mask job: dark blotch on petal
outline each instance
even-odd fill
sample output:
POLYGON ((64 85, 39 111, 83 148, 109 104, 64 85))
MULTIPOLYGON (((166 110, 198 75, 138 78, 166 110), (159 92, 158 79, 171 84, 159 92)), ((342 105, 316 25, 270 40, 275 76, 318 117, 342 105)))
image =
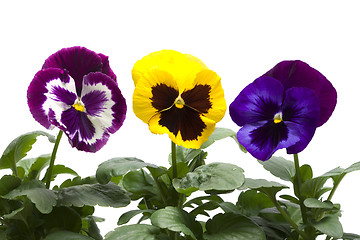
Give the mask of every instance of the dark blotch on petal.
POLYGON ((172 106, 174 103, 179 94, 179 92, 175 89, 166 85, 167 84, 157 84, 156 86, 152 87, 152 93, 153 97, 149 99, 152 101, 152 106, 159 111, 159 112, 172 106))
MULTIPOLYGON (((81 139, 85 142, 93 137, 95 132, 95 129, 93 125, 86 115, 86 113, 78 111, 72 107, 67 110, 63 112, 61 118, 61 122, 65 125, 66 129, 66 133, 71 137, 73 135, 75 136, 72 138, 79 138, 78 134, 80 134, 81 139)), ((76 144, 73 143, 73 146, 76 147, 76 144)))
POLYGON ((85 106, 86 110, 87 113, 92 116, 100 116, 104 109, 104 106, 109 99, 107 99, 106 94, 104 91, 95 90, 88 93, 82 97, 82 100, 85 106))
POLYGON ((181 96, 185 103, 185 105, 189 106, 194 109, 201 113, 208 113, 208 110, 212 107, 212 103, 210 101, 210 95, 211 87, 208 85, 196 85, 193 89, 185 91, 181 94, 181 96))
POLYGON ((277 148, 279 143, 282 141, 287 140, 288 136, 288 130, 284 122, 277 123, 277 124, 272 121, 268 121, 266 124, 260 127, 253 130, 250 134, 251 140, 252 138, 251 144, 255 145, 261 150, 265 148, 271 148, 271 150, 273 150, 277 148))
POLYGON ((161 112, 159 124, 163 126, 168 128, 176 137, 180 131, 183 141, 196 140, 200 136, 201 136, 203 131, 206 127, 205 123, 200 119, 200 113, 186 106, 180 109, 174 106, 168 110, 161 112))

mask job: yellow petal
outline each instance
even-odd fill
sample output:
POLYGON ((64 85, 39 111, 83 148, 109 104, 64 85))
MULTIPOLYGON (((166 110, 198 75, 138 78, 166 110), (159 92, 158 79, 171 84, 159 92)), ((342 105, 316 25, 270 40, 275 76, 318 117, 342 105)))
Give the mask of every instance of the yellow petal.
POLYGON ((196 77, 193 83, 193 88, 197 85, 208 85, 211 87, 210 94, 210 101, 212 106, 211 107, 208 111, 208 113, 205 113, 204 116, 205 117, 212 120, 216 122, 218 122, 224 117, 227 107, 224 95, 224 91, 221 84, 221 78, 213 71, 206 69, 204 69, 196 75, 196 77))
POLYGON ((136 116, 144 122, 148 124, 151 118, 156 115, 159 110, 154 107, 151 100, 153 97, 152 88, 158 85, 163 84, 178 90, 176 83, 173 78, 169 73, 162 71, 158 69, 154 69, 146 73, 139 79, 138 83, 135 87, 133 98, 133 110, 136 116))
POLYGON ((167 72, 172 75, 174 79, 178 84, 179 88, 181 89, 184 82, 190 82, 194 79, 196 74, 203 69, 205 65, 198 59, 194 57, 189 57, 192 55, 186 55, 176 51, 172 50, 162 50, 157 52, 151 53, 135 63, 132 71, 132 75, 135 86, 136 86, 138 81, 149 71, 151 71, 154 69, 158 69, 167 72))

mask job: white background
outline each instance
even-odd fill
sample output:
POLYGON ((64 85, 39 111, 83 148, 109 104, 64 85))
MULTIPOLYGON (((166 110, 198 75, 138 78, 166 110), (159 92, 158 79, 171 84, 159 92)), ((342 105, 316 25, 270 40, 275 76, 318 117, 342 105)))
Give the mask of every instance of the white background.
MULTIPOLYGON (((32 118, 26 102, 26 93, 28 85, 47 57, 61 48, 79 45, 110 56, 110 65, 118 77, 118 84, 128 104, 127 117, 122 128, 110 138, 108 144, 96 154, 83 153, 71 148, 65 136, 61 142, 56 163, 74 168, 82 177, 95 174, 96 168, 101 162, 114 157, 137 157, 145 161, 168 167, 167 159, 170 149, 170 142, 167 136, 152 135, 145 124, 136 118, 132 110, 132 96, 134 88, 131 76, 131 70, 135 62, 151 52, 163 49, 172 49, 198 57, 221 77, 228 105, 246 85, 281 61, 297 59, 303 60, 324 74, 338 91, 338 104, 330 120, 318 130, 309 146, 299 155, 301 164, 311 164, 315 176, 339 166, 345 168, 358 161, 360 126, 359 100, 360 38, 358 34, 360 21, 359 7, 356 1, 225 1, 94 1, 86 0, 34 1, 0 1, 0 104, 1 108, 0 133, 0 154, 12 139, 26 132, 45 129, 32 118)), ((333 199, 342 204, 343 214, 341 219, 345 231, 359 233, 359 192, 360 172, 354 172, 345 177, 333 199)), ((246 177, 274 179, 251 156, 240 152, 232 140, 228 139, 217 143, 208 149, 209 155, 207 162, 219 161, 237 164, 244 169, 246 177)), ((99 208, 95 214, 108 219, 100 225, 103 235, 116 227, 116 221, 124 209, 99 208)), ((30 155, 52 152, 51 145, 40 139, 30 155)), ((216 125, 237 131, 238 127, 231 121, 227 111, 225 118, 216 125)), ((279 151, 275 155, 286 156, 285 151, 279 151)))

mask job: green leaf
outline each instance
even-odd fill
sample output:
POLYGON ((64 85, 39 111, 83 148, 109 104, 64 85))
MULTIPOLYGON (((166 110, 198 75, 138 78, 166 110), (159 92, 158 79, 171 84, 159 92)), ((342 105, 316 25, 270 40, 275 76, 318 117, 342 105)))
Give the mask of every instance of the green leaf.
POLYGON ((238 189, 240 190, 249 189, 247 188, 252 189, 260 191, 268 195, 268 196, 275 197, 276 193, 285 188, 289 188, 288 187, 282 184, 276 182, 270 181, 268 181, 264 179, 256 179, 246 178, 244 184, 238 189))
MULTIPOLYGON (((58 176, 56 175, 63 174, 69 174, 74 176, 78 176, 78 174, 72 169, 63 165, 54 165, 52 173, 52 181, 58 176)), ((46 173, 43 179, 44 182, 47 177, 48 173, 46 173)))
POLYGON ((255 190, 247 190, 249 191, 241 192, 237 201, 236 205, 240 210, 241 212, 247 216, 257 216, 262 209, 274 207, 274 205, 269 197, 265 194, 261 192, 259 192, 255 190))
POLYGON ((353 164, 349 167, 344 170, 345 173, 350 173, 348 172, 356 171, 360 170, 360 162, 357 162, 353 164))
POLYGON ((184 178, 180 179, 174 179, 173 184, 176 190, 181 193, 190 193, 197 190, 205 191, 212 190, 220 190, 222 191, 233 190, 240 187, 243 183, 245 178, 243 172, 241 168, 235 165, 226 163, 209 163, 211 164, 204 165, 197 168, 193 172, 189 172, 184 178))
POLYGON ((311 179, 313 176, 313 172, 311 166, 307 164, 305 164, 300 167, 300 173, 302 182, 306 182, 304 181, 311 179))
POLYGON ((343 229, 338 217, 332 216, 326 216, 318 222, 312 224, 316 229, 325 234, 332 237, 337 238, 341 238, 343 235, 343 229))
POLYGON ((308 198, 304 200, 304 205, 309 208, 314 208, 329 209, 333 209, 334 207, 334 205, 330 202, 323 202, 320 200, 313 198, 308 198))
POLYGON ((81 207, 85 205, 94 206, 96 205, 108 207, 122 207, 126 206, 130 203, 130 199, 126 192, 118 186, 114 184, 87 184, 58 189, 58 204, 64 206, 70 206, 81 207))
POLYGON ((202 144, 200 148, 200 149, 204 149, 210 146, 211 145, 216 141, 221 140, 225 138, 230 137, 236 142, 241 150, 245 153, 248 151, 238 142, 237 138, 237 134, 233 130, 225 128, 220 128, 216 127, 214 131, 210 136, 207 141, 202 144))
POLYGON ((54 232, 45 237, 45 239, 44 240, 80 240, 92 240, 92 238, 76 233, 69 231, 56 231, 58 232, 54 232))
POLYGON ((169 239, 165 236, 161 236, 161 229, 155 226, 148 225, 142 224, 135 224, 137 225, 132 225, 122 226, 109 233, 105 235, 105 240, 167 240, 169 239))
POLYGON ((145 209, 143 210, 132 210, 125 213, 121 215, 117 223, 118 225, 122 225, 127 223, 134 217, 139 214, 148 213, 148 214, 152 214, 155 210, 149 209, 145 209))
POLYGON ((12 190, 18 187, 21 183, 21 182, 20 178, 10 175, 4 175, 0 180, 0 196, 2 196, 6 194, 12 190))
POLYGON ((12 166, 26 156, 28 152, 32 149, 32 145, 36 142, 36 138, 39 136, 46 136, 50 142, 54 143, 55 141, 55 137, 45 132, 41 131, 33 131, 35 132, 30 132, 22 135, 16 138, 8 145, 0 159, 0 169, 13 168, 16 166, 12 166))
POLYGON ((47 154, 36 157, 38 158, 23 159, 18 162, 17 166, 23 168, 24 170, 24 174, 30 179, 38 179, 41 171, 47 166, 49 165, 51 154, 47 154))
POLYGON ((140 170, 141 171, 131 171, 126 174, 123 178, 121 183, 124 188, 125 189, 129 192, 130 192, 136 195, 132 196, 132 198, 138 199, 140 197, 147 195, 153 196, 155 195, 160 196, 160 194, 159 190, 156 186, 156 184, 154 180, 149 174, 144 171, 140 170))
POLYGON ((294 163, 281 157, 272 157, 268 160, 263 162, 259 161, 263 166, 268 171, 275 176, 280 178, 283 180, 287 181, 291 181, 293 179, 291 178, 295 176, 295 170, 294 163))
POLYGON ((266 237, 263 231, 259 226, 254 223, 249 219, 241 215, 232 213, 226 213, 222 214, 217 215, 206 223, 206 231, 204 235, 204 240, 246 240, 250 239, 255 240, 265 240, 266 237))
POLYGON ((43 216, 44 220, 44 227, 46 230, 46 232, 50 232, 54 230, 54 229, 59 230, 59 229, 64 230, 66 230, 74 232, 78 232, 81 230, 82 224, 81 218, 79 214, 74 209, 67 207, 62 207, 64 206, 60 207, 54 207, 51 213, 47 214, 43 216))
POLYGON ((360 235, 351 233, 344 233, 342 237, 342 239, 351 240, 360 240, 360 235))
POLYGON ((63 182, 60 186, 60 188, 64 188, 72 186, 82 185, 87 184, 94 184, 98 183, 95 177, 93 176, 88 177, 84 178, 80 178, 79 176, 72 179, 68 179, 63 182))
POLYGON ((37 209, 42 213, 46 214, 51 212, 53 208, 56 204, 57 197, 54 191, 45 188, 44 184, 39 181, 35 180, 30 180, 32 181, 25 182, 21 184, 21 185, 4 196, 4 198, 11 199, 13 199, 20 196, 26 196, 30 201, 34 203, 37 209))
POLYGON ((323 194, 329 190, 328 188, 324 188, 324 185, 329 178, 330 177, 317 177, 315 178, 306 180, 301 186, 301 193, 303 197, 308 198, 312 198, 319 199, 321 196, 323 194))
POLYGON ((190 214, 181 209, 174 207, 168 207, 158 210, 151 215, 150 219, 152 224, 155 226, 166 229, 176 232, 180 232, 196 240, 202 233, 202 227, 200 223, 195 221, 195 218, 190 214))
POLYGON ((89 235, 87 236, 91 237, 96 240, 103 240, 103 238, 101 234, 100 235, 100 230, 97 225, 94 217, 92 216, 87 216, 87 217, 82 219, 82 225, 83 231, 84 231, 89 235))
POLYGON ((112 177, 116 177, 121 176, 125 174, 130 171, 135 170, 146 167, 158 168, 157 166, 152 164, 146 163, 139 159, 135 158, 114 158, 101 163, 99 166, 96 173, 96 177, 99 182, 100 183, 104 184, 109 182, 110 181, 112 177))

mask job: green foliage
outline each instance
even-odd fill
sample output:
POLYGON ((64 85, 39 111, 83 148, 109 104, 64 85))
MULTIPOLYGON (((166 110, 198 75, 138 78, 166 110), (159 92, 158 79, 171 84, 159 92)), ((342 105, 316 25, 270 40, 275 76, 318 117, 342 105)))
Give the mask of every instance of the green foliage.
POLYGON ((109 233, 105 236, 105 240, 165 240, 169 239, 166 235, 162 234, 161 233, 161 229, 155 226, 149 225, 139 224, 135 224, 137 225, 129 225, 120 227, 109 233))
POLYGON ((114 184, 108 183, 110 184, 86 184, 64 188, 62 188, 57 191, 58 203, 62 206, 68 206, 81 207, 86 205, 91 206, 97 205, 107 207, 121 207, 126 206, 130 203, 130 199, 125 191, 118 186, 114 184))
POLYGON ((227 240, 246 240, 250 239, 259 240, 265 240, 266 237, 263 231, 259 226, 249 219, 241 215, 232 213, 226 213, 222 214, 217 215, 206 223, 206 231, 204 235, 204 240, 216 240, 220 239, 227 240))
POLYGON ((153 225, 163 229, 167 229, 171 231, 177 232, 181 232, 187 236, 190 236, 193 240, 199 239, 202 234, 202 228, 199 222, 195 221, 195 218, 190 214, 183 210, 179 208, 169 206, 163 209, 158 210, 151 215, 151 222, 153 225))
POLYGON ((287 183, 266 180, 245 178, 243 169, 232 163, 207 163, 205 149, 220 140, 231 137, 245 153, 246 152, 236 139, 236 133, 229 129, 217 128, 200 149, 189 149, 179 146, 173 148, 169 158, 172 165, 168 168, 154 165, 135 158, 113 158, 100 164, 94 176, 81 178, 75 170, 63 165, 53 165, 53 171, 47 169, 52 158, 49 153, 33 158, 25 158, 35 142, 38 136, 47 136, 50 142, 54 142, 54 137, 46 133, 39 131, 22 135, 11 142, 0 159, 0 169, 9 168, 13 171, 13 175, 3 175, 0 180, 0 239, 19 240, 48 240, 67 239, 82 240, 88 239, 103 240, 96 222, 105 220, 93 215, 96 206, 103 206, 115 208, 124 207, 134 201, 138 201, 137 209, 127 211, 120 216, 118 222, 119 227, 105 235, 105 240, 191 240, 233 240, 237 239, 300 240, 311 240, 323 234, 329 239, 360 239, 358 234, 344 233, 339 218, 341 214, 340 205, 332 202, 332 198, 341 181, 348 173, 360 170, 360 161, 347 168, 337 168, 315 177, 311 166, 307 164, 300 166, 295 162, 279 157, 274 157, 260 164, 275 177, 287 183), (44 182, 51 173, 51 182, 60 174, 65 174, 73 177, 50 189, 44 182), (239 195, 236 203, 224 201, 222 195, 233 191, 239 191, 239 195), (128 224, 136 217, 138 224, 128 224), (287 190, 286 194, 278 196, 282 190, 287 190), (142 224, 145 220, 152 225, 142 224), (295 194, 288 191, 290 186, 295 194), (331 180, 333 185, 328 186, 331 180))
POLYGON ((14 171, 16 171, 16 163, 25 157, 30 150, 31 150, 34 143, 35 143, 38 136, 46 136, 51 143, 55 142, 55 140, 54 136, 42 131, 33 131, 35 132, 30 132, 22 135, 16 138, 8 145, 0 159, 0 169, 3 169, 10 168, 14 171))
POLYGON ((286 181, 291 181, 292 179, 295 175, 295 170, 293 162, 292 162, 281 157, 275 157, 273 156, 268 160, 264 162, 260 161, 258 162, 263 165, 264 168, 270 172, 270 173, 279 178, 286 181))
POLYGON ((105 184, 103 183, 108 183, 111 179, 113 177, 123 176, 125 174, 129 171, 135 170, 146 167, 150 167, 157 168, 157 166, 152 164, 146 163, 139 159, 135 158, 115 158, 108 160, 100 164, 96 172, 96 177, 99 182, 100 183, 105 184))
POLYGON ((197 190, 205 191, 210 190, 233 190, 239 187, 244 183, 244 179, 243 170, 235 165, 231 164, 223 163, 210 163, 196 168, 193 172, 189 172, 184 178, 180 179, 174 179, 173 183, 176 190, 181 193, 190 193, 197 190))

